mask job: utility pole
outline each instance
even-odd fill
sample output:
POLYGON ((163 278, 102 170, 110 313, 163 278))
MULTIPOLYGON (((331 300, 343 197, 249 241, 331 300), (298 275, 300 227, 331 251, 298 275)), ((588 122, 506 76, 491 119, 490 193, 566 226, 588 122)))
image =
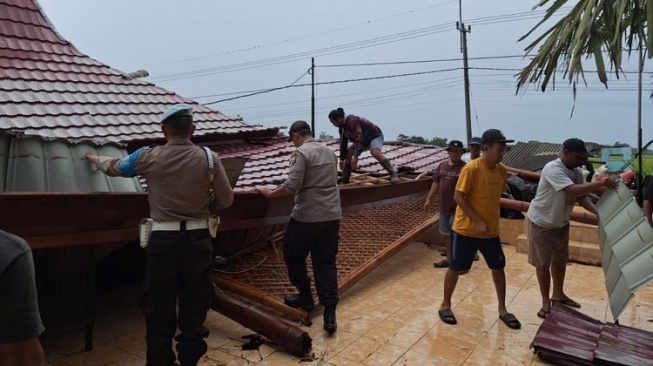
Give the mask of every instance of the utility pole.
POLYGON ((462 0, 459 0, 459 22, 456 22, 456 28, 460 31, 461 41, 461 51, 463 55, 464 71, 464 83, 465 101, 466 123, 466 135, 468 144, 472 136, 471 127, 470 96, 470 91, 468 70, 469 70, 468 64, 467 43, 467 33, 471 33, 471 27, 466 27, 462 20, 462 0))
POLYGON ((311 67, 309 71, 311 75, 311 89, 312 93, 311 98, 311 129, 313 133, 313 137, 316 137, 315 124, 315 66, 314 59, 312 56, 311 61, 311 67))

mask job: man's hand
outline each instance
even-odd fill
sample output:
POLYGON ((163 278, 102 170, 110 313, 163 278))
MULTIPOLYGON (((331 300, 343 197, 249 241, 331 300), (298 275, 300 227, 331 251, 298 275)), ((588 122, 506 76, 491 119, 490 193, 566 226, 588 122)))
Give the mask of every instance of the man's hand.
POLYGON ((270 196, 271 192, 271 191, 268 187, 264 186, 255 186, 255 190, 256 190, 266 198, 270 196))
POLYGON ((356 170, 357 168, 358 158, 356 157, 352 157, 351 162, 351 168, 352 170, 356 170))
POLYGON ((424 209, 427 210, 430 208, 431 204, 430 198, 428 197, 427 197, 424 204, 424 209))
POLYGON ((95 163, 98 161, 98 156, 93 153, 89 151, 84 154, 84 157, 90 161, 90 162, 95 163))
POLYGON ((603 182, 604 186, 609 189, 613 189, 617 187, 617 182, 612 179, 613 178, 607 177, 603 182))
POLYGON ((486 237, 489 235, 489 231, 485 222, 484 221, 480 221, 480 222, 475 223, 476 230, 478 234, 483 235, 481 236, 486 237))

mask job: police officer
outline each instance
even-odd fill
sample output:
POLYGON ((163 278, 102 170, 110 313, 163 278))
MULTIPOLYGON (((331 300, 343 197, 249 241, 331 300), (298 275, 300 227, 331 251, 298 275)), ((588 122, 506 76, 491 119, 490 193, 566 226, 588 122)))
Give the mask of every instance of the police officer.
POLYGON ((142 148, 121 159, 99 156, 87 151, 85 155, 100 171, 110 176, 134 177, 139 174, 147 179, 151 220, 154 220, 146 254, 147 262, 141 305, 146 319, 147 366, 172 366, 176 359, 171 344, 178 325, 180 333, 176 338, 178 359, 182 366, 195 365, 208 348, 204 340, 208 335, 208 330, 203 326, 211 299, 212 252, 213 246, 208 228, 209 208, 211 203, 218 208, 229 207, 233 201, 233 192, 224 169, 216 153, 193 144, 190 139, 195 130, 192 117, 192 106, 185 104, 177 104, 166 110, 161 119, 161 129, 167 142, 164 146, 142 148), (179 313, 175 312, 178 300, 179 313), (210 194, 211 188, 215 194, 210 194))
POLYGON ((334 151, 313 139, 310 128, 306 122, 301 120, 293 123, 289 131, 289 139, 298 149, 291 155, 288 177, 282 185, 273 190, 261 185, 255 188, 267 198, 287 196, 291 194, 295 196, 295 203, 284 238, 283 251, 290 281, 299 291, 298 295, 285 296, 284 303, 289 306, 310 311, 314 306, 306 264, 306 258, 310 252, 314 272, 316 288, 319 300, 324 307, 324 321, 323 328, 331 334, 337 330, 336 315, 336 306, 339 300, 337 278, 336 259, 340 221, 342 217, 339 192, 337 185, 337 160, 334 151))

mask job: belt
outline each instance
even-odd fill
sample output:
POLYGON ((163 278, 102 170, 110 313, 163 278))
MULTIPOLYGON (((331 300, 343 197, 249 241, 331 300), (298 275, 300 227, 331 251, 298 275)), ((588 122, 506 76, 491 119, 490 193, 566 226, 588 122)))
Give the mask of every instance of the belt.
POLYGON ((208 219, 196 219, 198 220, 178 221, 153 221, 152 227, 152 231, 176 231, 187 230, 208 229, 208 219))

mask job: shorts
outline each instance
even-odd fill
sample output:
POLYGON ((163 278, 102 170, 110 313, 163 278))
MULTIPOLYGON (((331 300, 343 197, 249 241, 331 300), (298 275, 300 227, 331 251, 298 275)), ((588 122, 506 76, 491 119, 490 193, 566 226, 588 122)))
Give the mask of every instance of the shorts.
POLYGON ((552 264, 558 266, 565 265, 569 257, 569 223, 563 227, 551 229, 540 226, 528 220, 528 262, 537 269, 544 269, 549 268, 552 264))
POLYGON ((451 213, 447 213, 441 212, 439 214, 439 230, 440 234, 448 236, 452 234, 452 227, 455 215, 455 211, 451 213))
POLYGON ((497 270, 505 268, 505 257, 499 237, 487 238, 476 238, 466 236, 453 232, 452 249, 451 247, 452 257, 449 268, 456 271, 468 271, 471 267, 475 255, 477 250, 481 252, 487 264, 490 269, 497 270))
POLYGON ((368 146, 366 146, 366 150, 369 150, 376 149, 382 152, 384 139, 383 135, 381 135, 371 140, 368 146))

